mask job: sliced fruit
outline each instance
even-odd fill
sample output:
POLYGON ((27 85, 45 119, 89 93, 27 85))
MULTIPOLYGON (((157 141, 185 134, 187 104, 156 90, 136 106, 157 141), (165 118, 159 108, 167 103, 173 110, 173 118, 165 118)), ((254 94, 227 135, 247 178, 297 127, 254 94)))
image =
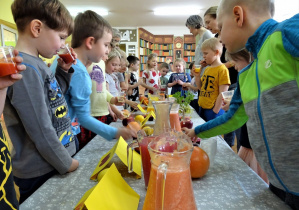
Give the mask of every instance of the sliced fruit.
POLYGON ((142 129, 145 131, 145 132, 147 136, 149 136, 153 134, 154 130, 152 127, 146 126, 142 129))

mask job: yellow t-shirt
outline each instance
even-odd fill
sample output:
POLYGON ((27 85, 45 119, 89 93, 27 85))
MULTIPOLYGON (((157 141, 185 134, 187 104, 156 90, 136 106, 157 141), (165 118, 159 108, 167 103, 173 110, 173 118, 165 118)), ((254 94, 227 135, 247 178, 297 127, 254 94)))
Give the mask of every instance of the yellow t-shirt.
POLYGON ((219 90, 219 86, 222 85, 229 85, 231 84, 229 76, 229 72, 225 65, 224 64, 216 67, 207 67, 202 77, 201 78, 201 83, 202 85, 200 91, 199 98, 198 102, 201 107, 205 109, 211 109, 213 108, 217 98, 220 93, 219 90))
POLYGON ((91 108, 91 115, 95 117, 104 116, 109 114, 107 101, 108 102, 110 102, 111 98, 113 97, 106 88, 105 71, 105 62, 103 61, 98 62, 100 63, 95 63, 91 64, 87 70, 91 78, 92 82, 92 92, 90 96, 91 108))

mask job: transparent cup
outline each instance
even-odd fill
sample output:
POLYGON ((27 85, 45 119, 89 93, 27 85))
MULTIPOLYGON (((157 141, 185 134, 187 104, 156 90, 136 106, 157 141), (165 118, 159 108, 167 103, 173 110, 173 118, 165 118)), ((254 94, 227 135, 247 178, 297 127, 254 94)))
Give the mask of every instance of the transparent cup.
POLYGON ((232 98, 234 93, 234 90, 229 90, 231 91, 226 91, 222 92, 223 99, 227 101, 231 101, 232 98))
POLYGON ((126 94, 126 93, 122 91, 122 93, 121 91, 118 95, 118 102, 123 103, 125 102, 126 94))
POLYGON ((195 65, 195 70, 194 71, 195 73, 199 73, 201 70, 201 65, 195 65))
POLYGON ((5 47, 0 47, 0 77, 1 77, 17 73, 18 72, 17 67, 14 61, 14 57, 13 50, 15 48, 8 46, 3 46, 5 47))
POLYGON ((210 162, 210 166, 212 166, 214 162, 217 151, 217 137, 213 137, 211 138, 205 139, 201 139, 200 144, 200 148, 201 148, 208 154, 210 162))
POLYGON ((67 43, 65 46, 65 47, 60 50, 57 54, 58 54, 60 58, 62 58, 65 63, 68 64, 74 61, 75 60, 71 53, 70 49, 67 43))

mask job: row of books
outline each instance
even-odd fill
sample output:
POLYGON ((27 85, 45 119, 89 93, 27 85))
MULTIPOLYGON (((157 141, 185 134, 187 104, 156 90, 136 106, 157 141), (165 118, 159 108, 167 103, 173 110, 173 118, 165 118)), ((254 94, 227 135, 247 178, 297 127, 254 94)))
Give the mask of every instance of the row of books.
POLYGON ((169 58, 172 62, 173 58, 174 57, 158 57, 157 60, 159 62, 166 62, 169 58))
POLYGON ((146 63, 148 59, 148 56, 140 56, 140 63, 146 63))
POLYGON ((195 56, 195 51, 184 51, 184 56, 195 56))
POLYGON ((152 50, 150 49, 140 47, 140 55, 148 55, 152 53, 152 50))
POLYGON ((145 40, 141 39, 140 40, 140 47, 147 48, 153 49, 152 48, 152 46, 153 44, 145 40))
POLYGON ((187 56, 189 57, 184 57, 185 62, 190 62, 194 61, 195 57, 194 59, 194 56, 187 56))
POLYGON ((153 50, 173 50, 173 44, 153 44, 153 50))
POLYGON ((159 56, 173 56, 173 50, 165 51, 154 50, 153 53, 155 53, 159 56))
POLYGON ((184 49, 191 50, 195 50, 196 46, 195 44, 184 44, 184 49))

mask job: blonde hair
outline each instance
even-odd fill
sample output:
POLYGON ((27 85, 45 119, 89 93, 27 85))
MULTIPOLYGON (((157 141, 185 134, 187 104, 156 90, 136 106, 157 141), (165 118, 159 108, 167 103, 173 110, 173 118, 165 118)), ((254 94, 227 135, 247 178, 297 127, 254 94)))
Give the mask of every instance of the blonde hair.
POLYGON ((159 56, 155 53, 153 53, 149 55, 147 61, 147 66, 149 69, 149 61, 153 59, 153 58, 157 58, 159 56))
POLYGON ((273 0, 221 0, 219 7, 217 11, 217 16, 219 16, 219 14, 230 14, 230 10, 231 12, 233 8, 238 5, 240 6, 244 6, 248 7, 250 11, 255 13, 258 14, 265 14, 266 11, 268 11, 271 16, 274 12, 274 5, 273 0))
POLYGON ((220 55, 222 54, 223 47, 218 38, 209 38, 211 39, 207 39, 202 43, 201 47, 201 50, 206 49, 210 49, 214 51, 218 50, 220 55))
POLYGON ((120 59, 124 61, 125 61, 127 67, 129 64, 129 63, 127 59, 127 56, 125 52, 119 48, 116 48, 116 49, 119 53, 121 55, 120 59))
POLYGON ((204 14, 204 16, 209 15, 213 18, 216 19, 217 15, 217 12, 218 6, 213 6, 209 8, 204 14))
POLYGON ((186 63, 184 59, 182 58, 176 58, 174 62, 174 64, 177 63, 182 63, 185 70, 186 63))
POLYGON ((120 59, 121 59, 121 55, 118 50, 114 49, 113 50, 112 49, 108 55, 108 59, 106 60, 106 64, 107 63, 113 59, 117 57, 120 59))

